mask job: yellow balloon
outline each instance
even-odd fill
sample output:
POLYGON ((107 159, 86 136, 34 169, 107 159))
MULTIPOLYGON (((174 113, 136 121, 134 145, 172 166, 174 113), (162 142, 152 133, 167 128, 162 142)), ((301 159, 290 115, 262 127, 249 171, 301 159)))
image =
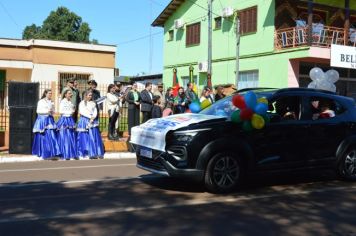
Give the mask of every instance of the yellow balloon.
POLYGON ((198 92, 197 89, 198 91, 197 86, 196 84, 195 84, 193 84, 193 90, 196 94, 198 92))
POLYGON ((258 99, 258 103, 263 103, 268 104, 268 100, 264 97, 262 97, 258 99))
POLYGON ((210 100, 206 99, 205 100, 201 102, 201 109, 204 109, 211 105, 211 104, 210 100))
POLYGON ((252 126, 256 129, 262 129, 265 125, 265 121, 262 116, 258 115, 259 114, 254 114, 252 117, 251 122, 252 126))

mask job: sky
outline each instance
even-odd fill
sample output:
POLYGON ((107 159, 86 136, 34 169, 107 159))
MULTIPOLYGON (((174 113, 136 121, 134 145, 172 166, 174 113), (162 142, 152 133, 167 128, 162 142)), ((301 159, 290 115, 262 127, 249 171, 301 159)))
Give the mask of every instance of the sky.
POLYGON ((90 39, 96 39, 102 44, 109 44, 117 46, 116 59, 116 67, 120 69, 120 75, 128 76, 132 76, 143 73, 148 74, 162 73, 163 67, 163 28, 159 27, 151 27, 151 24, 154 20, 163 10, 171 0, 103 0, 99 1, 89 0, 38 0, 34 1, 24 0, 0 0, 0 38, 10 38, 21 39, 23 30, 27 26, 33 24, 40 26, 47 17, 51 11, 55 10, 61 6, 67 7, 71 11, 82 17, 83 21, 88 23, 91 29, 90 39), (150 33, 152 36, 152 50, 150 50, 150 33))

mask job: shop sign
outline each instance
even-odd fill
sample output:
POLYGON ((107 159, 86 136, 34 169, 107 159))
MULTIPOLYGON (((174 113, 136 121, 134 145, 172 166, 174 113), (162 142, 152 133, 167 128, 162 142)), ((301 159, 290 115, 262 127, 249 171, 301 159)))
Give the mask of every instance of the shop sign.
POLYGON ((331 64, 330 62, 331 67, 338 67, 345 68, 356 69, 356 47, 345 46, 337 45, 333 44, 332 46, 331 44, 331 64))

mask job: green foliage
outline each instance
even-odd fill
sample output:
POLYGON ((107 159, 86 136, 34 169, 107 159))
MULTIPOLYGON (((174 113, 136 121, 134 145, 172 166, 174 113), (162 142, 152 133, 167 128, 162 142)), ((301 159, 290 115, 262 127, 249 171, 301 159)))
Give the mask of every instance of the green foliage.
MULTIPOLYGON (((89 38, 91 30, 88 23, 82 21, 81 17, 70 11, 65 7, 59 7, 56 11, 52 11, 49 15, 44 21, 42 26, 36 26, 35 24, 25 27, 23 34, 23 39, 44 39, 57 40, 77 42, 90 42, 89 38)), ((93 43, 99 43, 96 39, 93 43)))

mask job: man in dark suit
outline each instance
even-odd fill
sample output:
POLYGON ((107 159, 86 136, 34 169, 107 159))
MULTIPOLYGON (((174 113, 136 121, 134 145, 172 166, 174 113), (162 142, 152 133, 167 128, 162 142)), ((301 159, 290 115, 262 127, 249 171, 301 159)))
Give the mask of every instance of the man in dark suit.
POLYGON ((141 93, 140 95, 141 99, 141 111, 143 115, 143 117, 142 124, 151 118, 151 113, 153 105, 153 100, 152 102, 153 95, 151 91, 152 89, 152 83, 148 82, 147 82, 145 86, 145 88, 141 93))

